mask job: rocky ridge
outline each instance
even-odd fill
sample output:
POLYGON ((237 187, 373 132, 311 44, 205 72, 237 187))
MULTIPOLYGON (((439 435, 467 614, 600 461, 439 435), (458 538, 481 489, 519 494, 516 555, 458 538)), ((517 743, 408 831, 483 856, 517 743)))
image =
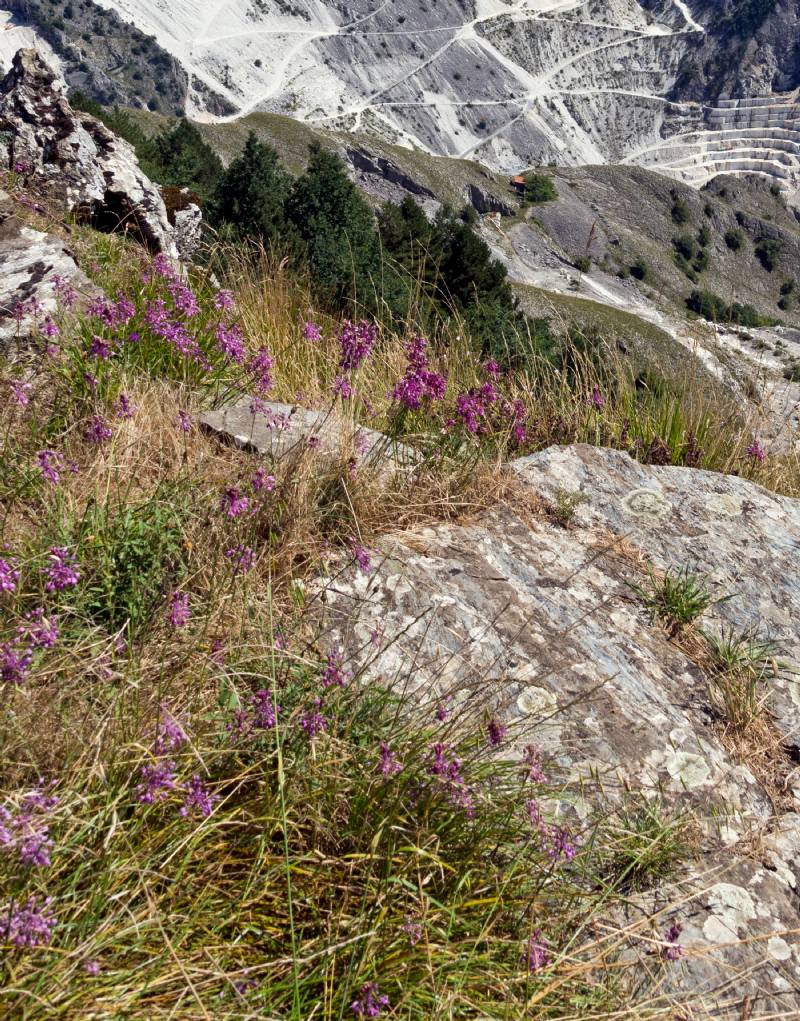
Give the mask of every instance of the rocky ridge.
POLYGON ((565 0, 448 0, 431 8, 366 0, 345 6, 325 0, 296 4, 239 0, 211 7, 193 0, 102 0, 102 4, 149 33, 188 70, 192 81, 187 111, 199 117, 219 114, 206 98, 208 88, 224 97, 238 116, 257 110, 283 112, 318 125, 377 135, 440 154, 478 158, 493 167, 512 172, 535 163, 580 164, 629 160, 652 165, 693 184, 721 171, 763 173, 792 193, 798 188, 797 65, 781 40, 792 35, 797 22, 797 0, 768 6, 717 4, 676 0, 592 0, 587 5, 565 0))

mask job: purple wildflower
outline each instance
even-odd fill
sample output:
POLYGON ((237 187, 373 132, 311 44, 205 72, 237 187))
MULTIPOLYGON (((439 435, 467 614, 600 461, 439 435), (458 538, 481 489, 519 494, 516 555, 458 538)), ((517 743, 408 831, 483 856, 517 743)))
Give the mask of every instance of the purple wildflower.
POLYGON ((185 410, 179 410, 178 415, 178 428, 182 431, 187 433, 191 431, 193 427, 193 420, 191 415, 185 410))
POLYGON ((340 374, 335 378, 332 389, 334 394, 345 400, 350 398, 353 392, 351 382, 347 376, 340 374))
POLYGON ((503 742, 508 732, 508 727, 493 717, 488 724, 488 734, 489 742, 492 747, 497 747, 503 742))
POLYGON ((438 778, 453 805, 464 809, 469 819, 474 816, 475 810, 472 792, 462 772, 462 763, 456 756, 449 760, 445 754, 445 746, 441 743, 435 743, 432 749, 433 757, 428 767, 428 772, 438 778))
POLYGON ((113 431, 107 421, 101 415, 94 415, 84 433, 85 437, 88 441, 99 445, 112 437, 113 431))
POLYGON ((765 448, 760 444, 758 440, 753 440, 746 450, 746 453, 749 459, 753 462, 764 462, 767 456, 765 448))
POLYGON ((255 566, 256 560, 256 555, 253 549, 249 546, 240 544, 235 547, 230 548, 225 551, 224 555, 232 564, 237 573, 246 574, 255 566))
POLYGON ((372 569, 371 551, 357 540, 353 538, 350 543, 353 556, 359 570, 364 574, 369 574, 372 569))
POLYGON ((40 331, 44 337, 51 338, 51 339, 60 335, 60 330, 50 317, 47 317, 44 322, 40 326, 40 331))
POLYGON ((528 770, 527 779, 536 783, 543 783, 547 780, 542 768, 542 757, 541 752, 535 745, 527 745, 524 751, 522 761, 528 770))
POLYGON ((50 908, 53 899, 47 897, 40 907, 35 896, 31 896, 23 907, 13 901, 0 915, 0 932, 5 940, 20 948, 32 948, 49 944, 55 923, 55 918, 50 908))
POLYGON ((357 370, 362 363, 371 353, 377 339, 377 328, 374 324, 363 320, 356 324, 349 320, 343 324, 340 333, 339 340, 341 351, 340 366, 343 371, 350 372, 357 370))
POLYGON ((406 918, 400 930, 406 935, 410 946, 414 946, 421 940, 423 933, 423 927, 420 922, 411 918, 406 918))
POLYGON ((186 627, 190 618, 191 614, 189 602, 189 596, 186 592, 174 591, 170 598, 170 605, 169 620, 170 624, 174 629, 179 630, 186 627))
POLYGON ((10 384, 14 403, 20 407, 26 407, 29 403, 29 393, 32 387, 30 383, 26 382, 14 381, 10 384))
POLYGON ((78 295, 67 278, 65 278, 58 274, 54 274, 52 280, 52 285, 58 301, 60 305, 68 309, 72 309, 78 301, 78 295))
POLYGON ((684 953, 684 948, 679 942, 679 938, 684 926, 674 920, 664 934, 664 940, 667 945, 661 948, 660 955, 663 960, 668 961, 674 961, 680 958, 684 953))
POLYGON ((138 410, 138 406, 134 404, 126 394, 121 393, 117 401, 114 406, 117 418, 124 420, 133 418, 138 410))
POLYGON ((321 682, 324 688, 329 688, 334 686, 345 687, 351 676, 349 672, 344 669, 344 655, 340 652, 332 652, 327 655, 326 664, 321 675, 321 682))
POLYGON ((86 974, 92 977, 96 977, 101 972, 101 964, 95 959, 85 959, 82 964, 83 969, 86 974))
POLYGON ((96 390, 99 384, 98 378, 88 371, 83 373, 83 377, 84 381, 88 387, 92 390, 96 390))
POLYGON ((14 641, 0 644, 0 680, 5 684, 21 685, 26 679, 33 659, 31 647, 20 649, 18 642, 14 641))
POLYGON ((310 739, 327 729, 328 722, 320 710, 322 703, 321 699, 318 698, 314 700, 314 707, 302 716, 300 725, 310 739))
POLYGON ((142 766, 140 772, 140 781, 136 788, 137 800, 143 804, 152 804, 165 800, 170 792, 178 788, 175 776, 175 763, 170 760, 163 760, 153 763, 149 763, 142 766))
POLYGON ((256 391, 263 396, 267 394, 273 387, 272 371, 275 365, 275 360, 270 354, 268 349, 262 346, 248 362, 247 369, 253 378, 256 391))
POLYGON ((550 962, 550 955, 547 944, 547 940, 542 936, 541 930, 534 930, 528 941, 523 957, 523 962, 530 973, 535 973, 547 967, 550 962))
POLYGON ((60 472, 63 468, 63 458, 61 454, 55 451, 49 450, 40 450, 36 456, 37 464, 41 471, 43 478, 53 486, 58 486, 60 479, 60 472))
POLYGON ((112 355, 112 347, 104 338, 94 335, 89 347, 89 355, 94 358, 103 361, 110 359, 112 355))
POLYGON ((33 649, 50 649, 57 643, 59 635, 58 617, 53 613, 46 618, 44 608, 39 607, 26 615, 24 621, 17 627, 17 634, 20 640, 25 642, 33 649))
POLYGON ((378 1018, 383 1010, 389 1007, 389 997, 381 993, 378 985, 374 982, 363 985, 360 990, 358 999, 351 1004, 351 1010, 357 1017, 372 1018, 378 1018))
POLYGON ((563 858, 567 861, 573 860, 577 854, 577 850, 571 834, 567 827, 552 826, 548 831, 548 835, 550 846, 547 853, 552 860, 556 862, 563 858))
POLYGON ((66 547, 55 547, 50 549, 49 554, 50 564, 44 569, 45 581, 45 590, 49 592, 62 591, 67 588, 77 585, 80 579, 80 571, 75 557, 66 547))
POLYGON ((160 707, 160 713, 155 736, 152 747, 153 753, 158 756, 177 751, 190 741, 185 727, 171 712, 166 703, 162 703, 160 707))
POLYGON ((378 768, 382 775, 387 776, 393 776, 402 771, 403 767, 402 763, 399 761, 390 748, 385 742, 381 742, 380 749, 380 758, 378 768))
POLYGON ((587 399, 587 403, 596 410, 600 410, 606 405, 606 399, 598 385, 596 383, 592 389, 591 393, 587 399))
POLYGON ((303 338, 309 341, 317 342, 322 339, 322 331, 316 324, 311 321, 306 321, 303 328, 303 338))
POLYGON ((217 326, 215 332, 217 343, 224 354, 237 364, 241 364, 245 357, 245 348, 244 337, 240 327, 236 325, 229 325, 221 321, 217 326))
POLYGON ((195 295, 189 286, 179 280, 175 280, 170 283, 169 288, 175 308, 188 319, 193 317, 199 313, 200 308, 195 295))
POLYGON ((250 506, 250 501, 248 497, 243 495, 238 487, 235 486, 225 489, 220 499, 220 510, 224 512, 229 518, 236 518, 247 512, 250 506))
POLYGON ((15 557, 7 557, 5 558, 0 558, 0 592, 13 592, 16 590, 20 575, 17 565, 17 561, 15 557))
POLYGON ((275 477, 267 473, 265 468, 259 467, 251 480, 251 486, 255 492, 259 492, 263 490, 267 492, 272 492, 275 487, 275 477))
POLYGON ((184 817, 193 814, 200 814, 204 819, 212 815, 214 803, 219 800, 218 796, 210 792, 202 779, 199 775, 193 775, 189 782, 179 814, 184 817))
POLYGON ((271 692, 265 689, 259 689, 254 695, 251 701, 252 722, 254 729, 263 730, 268 730, 275 727, 277 717, 280 711, 280 707, 274 704, 271 692))
POLYGON ((222 289, 218 291, 214 299, 214 307, 219 310, 229 310, 233 309, 235 303, 233 293, 229 290, 222 289))
POLYGON ((404 376, 395 385, 391 393, 392 398, 409 410, 419 410, 425 402, 443 399, 446 390, 447 382, 445 377, 429 369, 427 350, 427 341, 418 335, 406 347, 408 362, 404 376))

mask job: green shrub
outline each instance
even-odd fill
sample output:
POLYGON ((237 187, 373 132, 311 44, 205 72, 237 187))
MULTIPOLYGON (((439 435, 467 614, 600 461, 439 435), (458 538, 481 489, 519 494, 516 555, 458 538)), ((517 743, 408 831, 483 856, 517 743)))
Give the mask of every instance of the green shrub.
POLYGON ((745 233, 739 228, 733 228, 725 232, 724 239, 728 248, 734 251, 738 251, 744 242, 745 238, 745 233))
POLYGON ((592 264, 591 258, 587 255, 576 258, 573 265, 582 273, 586 273, 590 271, 592 264))
POLYGON ((642 282, 649 282, 652 278, 652 273, 648 263, 641 257, 637 257, 635 261, 630 265, 629 270, 630 274, 642 282))
POLYGON ((763 238, 758 240, 755 246, 755 254, 762 266, 767 272, 771 272, 778 266, 781 253, 783 249, 783 242, 779 239, 763 238))
POLYGON ((676 197, 671 208, 671 216, 674 223, 681 225, 688 223, 691 217, 689 206, 684 199, 676 197))
POLYGON ((546 174, 533 173, 525 175, 525 201, 533 204, 537 204, 558 199, 558 194, 551 177, 546 174))

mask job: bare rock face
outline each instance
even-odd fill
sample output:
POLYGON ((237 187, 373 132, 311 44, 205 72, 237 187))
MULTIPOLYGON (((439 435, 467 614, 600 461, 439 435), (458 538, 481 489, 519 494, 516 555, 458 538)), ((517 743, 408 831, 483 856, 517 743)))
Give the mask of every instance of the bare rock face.
POLYGON ((800 773, 796 768, 800 714, 800 581, 800 502, 778 496, 742 479, 689 469, 642 466, 621 452, 577 446, 551 449, 511 465, 521 484, 520 499, 466 524, 449 523, 388 537, 381 543, 382 563, 373 575, 336 576, 335 583, 319 583, 324 626, 374 680, 408 676, 408 663, 415 664, 407 691, 422 702, 453 699, 453 719, 494 715, 509 723, 513 753, 535 742, 568 784, 562 809, 567 819, 583 819, 590 806, 608 811, 634 793, 695 819, 700 835, 698 860, 686 863, 676 882, 652 892, 635 910, 660 911, 681 921, 686 957, 674 972, 673 987, 703 992, 710 1017, 728 1019, 800 1012, 800 916, 797 898, 800 880, 800 773), (750 631, 776 642, 775 665, 763 678, 773 733, 769 782, 755 760, 734 751, 721 694, 697 649, 651 619, 636 586, 647 585, 649 560, 656 570, 688 569, 699 574, 715 597, 732 597, 713 606, 700 623, 709 633, 750 631), (758 834, 759 855, 749 857, 753 835, 758 834), (557 506, 573 508, 558 519, 557 506))
POLYGON ((359 463, 374 463, 392 460, 398 464, 413 461, 414 453, 410 448, 394 444, 386 435, 371 429, 352 425, 331 409, 316 411, 277 402, 261 402, 257 408, 252 399, 247 397, 220 409, 204 413, 200 418, 201 426, 225 440, 263 456, 276 459, 308 447, 330 457, 354 456, 359 463))
POLYGON ((41 187, 77 214, 101 230, 127 230, 152 251, 177 256, 178 252, 162 197, 158 189, 141 170, 132 147, 91 116, 73 110, 55 73, 35 50, 28 49, 17 52, 11 70, 0 84, 0 159, 4 159, 7 167, 33 176, 41 187))
POLYGON ((23 340, 30 334, 34 321, 55 312, 57 304, 55 284, 59 279, 85 298, 100 292, 78 267, 71 254, 60 239, 25 226, 14 214, 12 203, 8 195, 0 191, 0 261, 3 271, 0 277, 0 351, 14 340, 23 340))

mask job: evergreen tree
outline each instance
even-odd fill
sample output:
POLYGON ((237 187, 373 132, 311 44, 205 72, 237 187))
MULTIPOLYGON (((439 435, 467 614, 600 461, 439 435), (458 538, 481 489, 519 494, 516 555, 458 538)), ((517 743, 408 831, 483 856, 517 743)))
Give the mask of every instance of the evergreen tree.
POLYGON ((267 243, 284 240, 285 230, 284 207, 290 188, 290 178, 280 165, 277 153, 269 146, 259 141, 255 133, 251 132, 241 155, 231 163, 223 175, 208 208, 208 219, 216 228, 228 224, 235 236, 258 238, 267 243))
POLYGON ((310 160, 306 172, 295 181, 285 205, 285 213, 300 254, 305 257, 315 280, 322 289, 338 300, 354 297, 361 303, 373 304, 376 283, 380 277, 380 250, 372 211, 348 177, 340 157, 315 143, 310 148, 310 160))
POLYGON ((152 176, 162 184, 179 188, 188 187, 204 199, 211 197, 224 173, 223 165, 214 151, 204 141, 197 128, 183 118, 172 130, 168 129, 136 148, 145 168, 152 167, 152 176))

